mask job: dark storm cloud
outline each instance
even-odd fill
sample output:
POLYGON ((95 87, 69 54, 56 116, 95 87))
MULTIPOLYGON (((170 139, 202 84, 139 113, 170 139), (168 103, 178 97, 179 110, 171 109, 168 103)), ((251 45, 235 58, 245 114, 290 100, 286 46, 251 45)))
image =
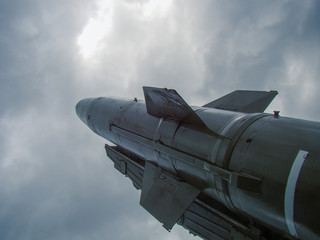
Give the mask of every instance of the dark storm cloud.
POLYGON ((100 239, 106 236, 114 238, 122 232, 120 226, 126 213, 130 212, 129 218, 135 215, 140 221, 142 209, 135 208, 138 201, 138 193, 132 189, 132 185, 115 171, 110 171, 113 167, 111 162, 107 162, 103 147, 103 142, 94 141, 93 148, 87 149, 90 145, 90 138, 83 137, 68 123, 55 123, 59 119, 50 113, 44 115, 38 119, 34 119, 34 112, 22 114, 23 121, 19 120, 4 124, 8 130, 5 144, 8 151, 3 153, 4 160, 1 165, 1 206, 0 210, 1 214, 0 223, 2 227, 0 233, 3 239, 100 239), (128 202, 128 193, 132 201, 128 202), (123 212, 119 213, 120 208, 123 212))
MULTIPOLYGON (((317 93, 314 89, 319 89, 319 82, 318 78, 319 72, 320 51, 319 46, 320 41, 319 34, 319 17, 316 13, 320 10, 318 1, 300 2, 275 2, 253 3, 249 1, 236 6, 213 2, 202 13, 204 17, 197 19, 196 25, 204 25, 205 27, 194 28, 204 41, 202 46, 205 50, 205 65, 207 69, 206 80, 203 85, 202 93, 206 95, 211 92, 216 96, 222 95, 232 89, 261 89, 265 90, 276 89, 280 92, 279 98, 286 102, 284 112, 293 116, 299 112, 303 112, 312 119, 317 120, 320 114, 315 100, 317 93), (312 97, 303 99, 303 95, 312 95, 312 97), (211 27, 212 32, 204 32, 211 27), (308 105, 308 111, 303 109, 308 105), (200 33, 197 29, 201 29, 200 33)), ((199 9, 188 8, 196 12, 199 9)), ((197 14, 193 12, 189 15, 197 14)))
POLYGON ((0 67, 1 81, 0 95, 1 99, 1 112, 5 111, 19 111, 27 107, 40 107, 47 108, 49 104, 53 105, 62 98, 57 97, 57 92, 66 97, 70 94, 74 94, 72 90, 76 73, 77 56, 78 50, 76 44, 77 35, 81 30, 87 19, 87 14, 90 14, 95 5, 80 1, 57 1, 53 2, 47 1, 26 1, 22 2, 14 1, 8 1, 7 3, 3 3, 1 9, 1 34, 0 38, 1 48, 1 63, 0 67), (4 107, 10 103, 10 108, 4 107))
POLYGON ((287 115, 299 117, 305 117, 316 120, 320 114, 315 100, 319 86, 318 76, 319 54, 319 33, 318 22, 319 3, 315 1, 299 2, 300 1, 278 2, 271 1, 260 3, 245 1, 238 5, 234 2, 204 1, 200 4, 195 4, 191 1, 178 1, 162 16, 151 19, 139 17, 130 13, 134 12, 130 4, 115 4, 114 30, 104 38, 105 43, 99 56, 102 60, 100 69, 103 76, 110 76, 110 72, 114 74, 110 77, 121 79, 126 88, 138 94, 140 86, 145 84, 178 89, 182 96, 190 97, 204 102, 212 100, 236 89, 278 90, 280 94, 277 98, 278 103, 275 107, 280 108, 281 112, 287 115), (207 95, 209 99, 202 97, 207 95))
POLYGON ((2 239, 124 239, 137 239, 150 239, 156 233, 164 234, 161 225, 148 224, 149 215, 142 209, 138 207, 139 194, 128 180, 115 171, 111 162, 107 161, 103 147, 104 141, 96 138, 76 117, 74 107, 78 100, 93 92, 98 95, 97 88, 108 85, 111 93, 113 84, 106 83, 106 76, 99 76, 101 72, 96 73, 96 80, 93 71, 83 75, 81 62, 77 44, 77 39, 88 19, 93 14, 90 9, 95 10, 97 6, 93 4, 75 2, 45 2, 29 1, 24 3, 10 2, 2 5, 1 24, 1 52, 0 113, 1 119, 0 148, 2 157, 0 167, 0 194, 1 198, 0 215, 0 235, 2 239), (154 229, 149 233, 144 233, 145 225, 154 229))
MULTIPOLYGON (((108 171, 113 168, 111 163, 106 164, 106 159, 103 149, 103 141, 99 146, 99 154, 92 154, 92 148, 88 151, 79 151, 86 149, 91 141, 76 129, 83 127, 76 117, 74 110, 78 92, 76 83, 78 50, 75 43, 78 35, 87 19, 83 11, 87 7, 76 2, 55 2, 54 4, 28 1, 24 3, 9 2, 2 6, 1 37, 1 123, 1 180, 0 189, 1 194, 0 221, 1 227, 0 234, 2 239, 100 239, 122 231, 115 225, 120 225, 121 214, 118 214, 116 208, 104 206, 117 206, 125 212, 129 211, 131 201, 127 204, 126 187, 119 191, 118 187, 127 180, 122 178, 120 183, 114 182, 120 176, 108 171), (76 128, 73 123, 79 123, 76 128), (94 159, 101 159, 97 163, 94 159)), ((132 207, 136 205, 132 201, 132 207)))
POLYGON ((167 7, 146 8, 149 1, 115 1, 103 14, 112 14, 109 20, 111 26, 99 42, 97 49, 90 58, 84 58, 77 42, 85 27, 93 19, 101 19, 98 13, 100 4, 89 1, 2 1, 0 9, 0 129, 0 149, 1 153, 0 168, 0 239, 157 239, 195 239, 177 226, 170 235, 148 214, 139 205, 139 192, 134 189, 131 182, 114 169, 111 161, 106 158, 103 146, 105 140, 93 134, 77 117, 74 110, 76 102, 82 98, 94 96, 111 95, 126 97, 142 97, 141 86, 146 85, 174 88, 190 103, 205 103, 236 89, 277 89, 280 93, 274 106, 291 115, 320 120, 318 104, 320 52, 319 46, 319 3, 315 1, 265 2, 246 1, 240 3, 236 2, 204 1, 200 4, 192 1, 169 2, 167 7))

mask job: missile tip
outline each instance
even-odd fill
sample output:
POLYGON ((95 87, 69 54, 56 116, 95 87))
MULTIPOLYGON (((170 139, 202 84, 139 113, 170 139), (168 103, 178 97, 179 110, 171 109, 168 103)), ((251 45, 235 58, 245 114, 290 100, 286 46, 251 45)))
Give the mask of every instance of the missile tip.
POLYGON ((76 113, 77 115, 81 120, 83 122, 87 125, 88 117, 88 111, 92 102, 95 99, 91 98, 87 98, 79 101, 76 105, 75 110, 76 108, 76 113))

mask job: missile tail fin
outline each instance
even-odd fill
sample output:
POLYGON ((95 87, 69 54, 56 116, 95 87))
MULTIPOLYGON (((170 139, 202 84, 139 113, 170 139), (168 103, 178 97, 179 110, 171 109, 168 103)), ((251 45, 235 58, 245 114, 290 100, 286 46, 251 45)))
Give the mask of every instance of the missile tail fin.
POLYGON ((267 107, 278 93, 277 91, 269 91, 271 92, 263 91, 255 91, 241 90, 237 90, 207 104, 203 105, 203 107, 220 109, 240 112, 249 113, 264 112, 267 107))
POLYGON ((142 189, 140 201, 140 205, 145 208, 145 209, 162 223, 164 228, 170 230, 179 219, 185 212, 190 205, 196 198, 201 191, 185 182, 178 181, 175 177, 170 175, 158 167, 148 162, 146 162, 142 185, 142 189))
POLYGON ((201 119, 176 91, 172 89, 149 87, 144 86, 143 89, 145 98, 146 106, 148 114, 159 118, 170 119, 175 121, 179 121, 188 122, 200 126, 206 127, 205 123, 201 119))

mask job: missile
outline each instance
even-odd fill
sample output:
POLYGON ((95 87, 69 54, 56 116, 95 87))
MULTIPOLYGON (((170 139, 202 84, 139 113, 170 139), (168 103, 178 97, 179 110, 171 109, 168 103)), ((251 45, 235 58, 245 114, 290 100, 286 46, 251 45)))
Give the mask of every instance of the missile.
POLYGON ((205 239, 293 239, 320 239, 320 152, 320 122, 283 117, 276 110, 273 114, 263 113, 277 94, 277 91, 250 91, 238 90, 202 106, 189 106, 175 90, 163 88, 143 87, 145 100, 104 97, 83 99, 76 104, 76 115, 94 132, 114 144, 105 146, 106 154, 113 162, 116 169, 130 179, 136 189, 141 190, 140 205, 163 224, 164 228, 170 231, 175 224, 181 225, 191 233, 205 239))

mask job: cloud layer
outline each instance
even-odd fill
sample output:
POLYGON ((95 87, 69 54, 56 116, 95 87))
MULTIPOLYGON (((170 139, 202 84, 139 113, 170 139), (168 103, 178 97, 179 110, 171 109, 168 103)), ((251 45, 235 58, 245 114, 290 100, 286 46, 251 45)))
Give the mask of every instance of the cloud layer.
POLYGON ((114 169, 104 152, 105 140, 93 134, 76 116, 74 108, 78 100, 86 97, 111 95, 123 97, 142 97, 142 85, 174 88, 191 104, 198 105, 203 104, 237 89, 278 90, 279 94, 268 110, 280 110, 282 115, 319 121, 320 59, 320 3, 316 1, 268 1, 264 2, 246 1, 242 2, 200 1, 101 1, 30 1, 4 1, 0 2, 0 50, 0 149, 1 153, 0 168, 0 237, 4 239, 196 239, 180 227, 175 227, 172 233, 167 233, 156 220, 138 205, 139 195, 130 182, 114 169))

